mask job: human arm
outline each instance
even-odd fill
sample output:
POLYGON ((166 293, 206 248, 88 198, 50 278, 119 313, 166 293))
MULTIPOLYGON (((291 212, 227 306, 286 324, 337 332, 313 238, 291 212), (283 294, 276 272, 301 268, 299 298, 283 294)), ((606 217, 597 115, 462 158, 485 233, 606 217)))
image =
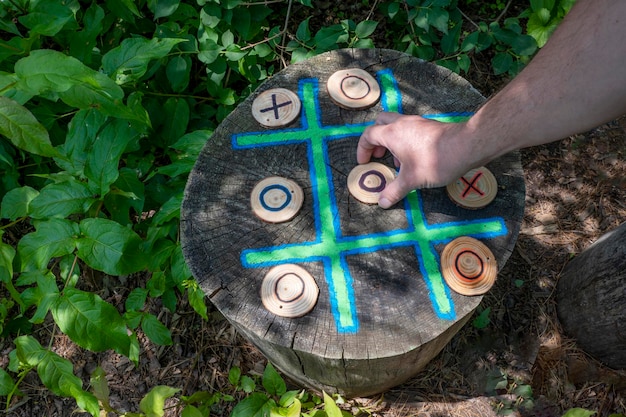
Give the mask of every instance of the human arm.
POLYGON ((388 149, 400 167, 399 175, 380 195, 379 206, 387 208, 399 201, 410 191, 417 188, 444 186, 453 181, 469 170, 516 149, 547 143, 587 130, 617 117, 626 111, 626 0, 578 0, 547 43, 523 71, 494 97, 488 101, 465 123, 447 124, 425 119, 418 116, 381 113, 373 126, 368 127, 361 136, 357 149, 357 162, 364 163, 375 157, 382 157, 388 149))

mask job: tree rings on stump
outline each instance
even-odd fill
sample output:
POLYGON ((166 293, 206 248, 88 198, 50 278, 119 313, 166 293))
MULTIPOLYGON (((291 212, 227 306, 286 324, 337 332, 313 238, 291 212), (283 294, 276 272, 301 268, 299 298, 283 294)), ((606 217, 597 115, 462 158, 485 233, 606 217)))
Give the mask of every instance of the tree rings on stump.
POLYGON ((486 206, 493 201, 496 196, 498 187, 497 181, 494 175, 485 167, 479 167, 468 172, 460 178, 446 187, 450 199, 458 205, 467 209, 478 209, 486 206))
POLYGON ((373 162, 369 163, 355 166, 348 175, 347 182, 348 188, 352 196, 361 202, 368 204, 374 204, 378 203, 379 195, 384 189, 388 183, 394 180, 395 174, 393 170, 384 164, 373 162))
POLYGON ((372 106, 378 102, 381 94, 380 88, 376 80, 367 71, 357 68, 337 71, 330 76, 327 82, 327 90, 329 95, 334 102, 340 106, 349 109, 364 109, 372 106))
POLYGON ((279 316, 293 318, 303 316, 312 310, 316 304, 319 294, 319 289, 314 279, 310 273, 300 266, 293 264, 282 264, 274 267, 268 271, 262 283, 261 294, 262 303, 267 310, 279 316))
POLYGON ((459 237, 447 244, 442 253, 441 260, 442 275, 451 289, 460 294, 470 296, 484 294, 491 288, 495 281, 497 274, 497 262, 493 254, 490 249, 478 240, 470 237, 459 237))
POLYGON ((304 194, 302 188, 295 182, 289 179, 280 177, 269 177, 262 180, 255 185, 251 193, 250 202, 253 211, 256 216, 265 221, 271 223, 281 223, 292 219, 299 212, 304 200, 304 194))
POLYGON ((258 95, 254 100, 252 104, 252 115, 262 125, 268 127, 278 127, 287 125, 297 118, 300 112, 301 104, 297 95, 293 92, 284 88, 274 88, 265 91, 258 95))

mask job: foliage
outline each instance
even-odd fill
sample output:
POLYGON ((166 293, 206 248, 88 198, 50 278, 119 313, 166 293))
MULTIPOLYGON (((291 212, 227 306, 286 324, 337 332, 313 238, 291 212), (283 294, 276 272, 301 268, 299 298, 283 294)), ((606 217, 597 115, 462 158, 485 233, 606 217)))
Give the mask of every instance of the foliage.
MULTIPOLYGON (((338 47, 393 47, 459 71, 468 71, 474 55, 491 51, 494 74, 515 74, 543 43, 571 5, 571 0, 532 0, 527 10, 517 17, 476 22, 468 21, 456 0, 387 0, 376 2, 377 11, 359 22, 345 18, 322 27, 309 16, 300 22, 289 22, 291 1, 245 3, 241 0, 198 0, 190 3, 177 0, 36 0, 10 0, 1 3, 0 14, 0 247, 0 335, 14 344, 8 369, 0 369, 0 395, 5 396, 7 409, 19 395, 21 382, 32 370, 54 395, 74 398, 78 406, 94 415, 111 411, 106 383, 100 368, 91 377, 89 391, 73 372, 73 364, 35 337, 35 331, 48 321, 82 348, 98 352, 112 349, 138 363, 140 352, 138 340, 139 331, 157 345, 173 344, 170 330, 151 307, 157 304, 174 313, 183 298, 204 319, 208 318, 204 295, 184 261, 178 229, 184 185, 197 156, 214 129, 245 96, 282 67, 287 52, 292 63, 338 47), (123 308, 110 300, 105 275, 117 277, 121 283, 146 281, 143 285, 122 289, 123 308), (374 44, 392 33, 393 45, 374 44)), ((235 406, 236 413, 272 411, 280 415, 341 416, 341 412, 330 395, 319 398, 303 392, 286 391, 284 382, 269 365, 260 382, 231 370, 231 383, 247 397, 235 406)), ((206 415, 216 402, 235 400, 230 394, 200 392, 179 398, 185 406, 184 416, 206 415)), ((162 416, 165 401, 179 392, 178 388, 154 386, 138 406, 141 416, 162 416)), ((310 1, 300 0, 300 7, 312 10, 310 1)))

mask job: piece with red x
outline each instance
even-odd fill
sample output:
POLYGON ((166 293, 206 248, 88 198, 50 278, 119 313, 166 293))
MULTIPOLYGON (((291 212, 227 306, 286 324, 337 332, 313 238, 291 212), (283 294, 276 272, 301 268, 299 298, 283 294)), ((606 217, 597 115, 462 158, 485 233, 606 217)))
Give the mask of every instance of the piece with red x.
POLYGON ((476 209, 481 208, 489 204, 495 197, 497 193, 497 182, 493 174, 485 167, 481 167, 468 172, 456 181, 447 186, 447 191, 450 198, 459 206, 469 209, 476 209))

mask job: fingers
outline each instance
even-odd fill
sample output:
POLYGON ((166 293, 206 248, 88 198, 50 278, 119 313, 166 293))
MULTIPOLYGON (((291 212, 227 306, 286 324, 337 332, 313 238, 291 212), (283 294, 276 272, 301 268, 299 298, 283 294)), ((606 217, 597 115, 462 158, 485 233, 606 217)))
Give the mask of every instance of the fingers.
POLYGON ((402 175, 401 171, 396 179, 387 184, 384 190, 380 193, 378 205, 383 209, 387 209, 394 205, 404 198, 413 188, 407 183, 402 175))
POLYGON ((374 124, 365 129, 359 140, 357 147, 357 162, 361 164, 369 162, 372 157, 381 158, 385 155, 387 148, 383 141, 384 135, 384 126, 391 123, 403 116, 397 113, 393 113, 381 112, 377 117, 374 124))

